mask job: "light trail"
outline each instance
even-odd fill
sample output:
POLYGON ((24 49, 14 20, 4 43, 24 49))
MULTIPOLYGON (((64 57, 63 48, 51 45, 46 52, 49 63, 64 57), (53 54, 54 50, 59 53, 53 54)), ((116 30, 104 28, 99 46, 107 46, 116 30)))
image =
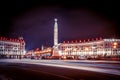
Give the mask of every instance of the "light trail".
MULTIPOLYGON (((0 60, 0 62, 4 62, 17 63, 33 64, 40 65, 50 66, 57 67, 68 68, 73 69, 84 70, 96 72, 105 73, 109 74, 120 75, 120 65, 119 67, 118 65, 116 70, 116 65, 115 67, 113 63, 112 66, 112 68, 115 68, 113 69, 108 69, 111 68, 107 66, 110 66, 107 64, 103 66, 107 68, 100 68, 101 65, 97 64, 93 64, 89 65, 91 64, 87 65, 89 64, 85 65, 87 64, 78 63, 74 64, 74 60, 73 62, 72 60, 73 63, 68 63, 71 61, 58 60, 36 60, 24 59, 18 60, 20 59, 7 59, 5 60, 0 60), (92 65, 97 65, 94 67, 90 66, 92 65), (82 64, 82 66, 80 65, 82 64), (119 70, 117 70, 118 68, 119 70)), ((90 61, 85 61, 88 62, 90 61)), ((119 62, 118 63, 119 65, 119 62)))

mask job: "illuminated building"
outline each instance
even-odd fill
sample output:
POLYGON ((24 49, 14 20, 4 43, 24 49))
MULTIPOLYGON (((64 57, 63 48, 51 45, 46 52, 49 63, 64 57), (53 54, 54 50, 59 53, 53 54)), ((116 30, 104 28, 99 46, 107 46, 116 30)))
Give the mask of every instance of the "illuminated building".
POLYGON ((82 41, 80 40, 78 43, 77 41, 75 42, 72 41, 72 42, 69 41, 61 43, 58 44, 58 49, 59 55, 63 57, 64 58, 68 57, 72 57, 73 59, 77 59, 82 58, 80 59, 85 58, 100 58, 105 57, 103 58, 107 57, 105 58, 109 57, 113 57, 120 56, 120 39, 101 39, 103 38, 98 39, 89 41, 91 40, 84 41, 86 40, 82 41))
POLYGON ((37 48, 34 52, 36 57, 39 58, 43 59, 44 58, 50 57, 52 52, 52 48, 51 47, 47 47, 42 50, 37 50, 37 48))
POLYGON ((55 17, 54 22, 55 20, 54 27, 54 44, 52 48, 49 48, 43 49, 43 45, 40 52, 40 50, 33 51, 35 52, 30 53, 30 55, 35 54, 32 56, 36 56, 37 54, 37 57, 49 57, 49 59, 60 58, 58 59, 63 58, 81 59, 94 59, 98 58, 97 59, 118 58, 120 59, 120 39, 105 39, 99 38, 98 40, 98 38, 90 40, 91 39, 80 41, 82 40, 76 41, 70 41, 72 42, 68 41, 66 43, 65 41, 62 43, 58 43, 58 27, 57 20, 55 17))
MULTIPOLYGON (((35 50, 31 50, 26 53, 26 58, 31 58, 31 59, 46 59, 52 55, 52 49, 53 49, 52 47, 44 47, 44 49, 41 49, 41 50, 38 48, 35 49, 35 50)), ((43 46, 42 46, 43 47, 43 46)))
POLYGON ((25 54, 25 42, 21 36, 19 39, 10 39, 12 38, 9 39, 4 37, 0 37, 0 58, 22 58, 25 54))

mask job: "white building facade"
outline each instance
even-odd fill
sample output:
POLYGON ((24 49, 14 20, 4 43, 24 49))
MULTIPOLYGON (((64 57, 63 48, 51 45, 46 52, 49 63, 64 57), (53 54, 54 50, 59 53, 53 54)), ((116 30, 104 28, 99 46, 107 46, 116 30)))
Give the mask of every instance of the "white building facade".
POLYGON ((25 40, 24 42, 23 38, 17 39, 8 39, 4 37, 1 37, 0 40, 0 58, 22 58, 25 54, 25 40))
POLYGON ((82 41, 76 42, 67 42, 66 44, 66 42, 58 44, 58 51, 59 55, 66 58, 67 57, 71 57, 75 59, 76 57, 76 59, 79 58, 92 58, 107 57, 120 57, 120 39, 100 39, 98 40, 97 38, 96 40, 92 41, 94 40, 91 41, 89 40, 81 42, 82 41))

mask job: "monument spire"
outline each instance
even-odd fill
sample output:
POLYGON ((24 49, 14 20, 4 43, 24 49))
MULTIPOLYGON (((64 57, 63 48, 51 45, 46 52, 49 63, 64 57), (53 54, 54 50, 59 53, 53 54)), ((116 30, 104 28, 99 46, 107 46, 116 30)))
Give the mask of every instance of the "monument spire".
POLYGON ((54 20, 55 21, 54 26, 54 43, 52 56, 56 57, 59 56, 58 51, 58 26, 57 21, 58 21, 56 17, 54 20))
POLYGON ((54 28, 54 46, 58 44, 58 26, 57 21, 58 21, 56 17, 54 20, 55 21, 54 28))

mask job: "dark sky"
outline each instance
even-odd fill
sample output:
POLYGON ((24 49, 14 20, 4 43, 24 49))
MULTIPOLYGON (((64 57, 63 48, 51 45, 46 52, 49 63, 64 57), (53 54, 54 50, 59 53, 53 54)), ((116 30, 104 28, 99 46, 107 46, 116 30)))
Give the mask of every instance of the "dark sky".
POLYGON ((12 38, 16 38, 20 36, 24 36, 23 37, 26 42, 26 48, 27 50, 34 49, 38 47, 41 47, 41 45, 49 46, 53 46, 53 32, 54 22, 54 18, 58 18, 59 34, 59 42, 62 42, 68 40, 76 40, 92 38, 100 37, 107 38, 111 38, 115 37, 119 38, 120 37, 119 30, 120 22, 119 24, 120 15, 119 8, 120 6, 118 1, 116 0, 117 1, 112 0, 108 1, 94 0, 90 1, 68 0, 68 2, 67 2, 60 0, 55 1, 49 0, 50 1, 44 0, 45 1, 31 0, 16 0, 12 1, 7 0, 9 1, 0 2, 0 29, 0 36, 10 37, 12 38))

